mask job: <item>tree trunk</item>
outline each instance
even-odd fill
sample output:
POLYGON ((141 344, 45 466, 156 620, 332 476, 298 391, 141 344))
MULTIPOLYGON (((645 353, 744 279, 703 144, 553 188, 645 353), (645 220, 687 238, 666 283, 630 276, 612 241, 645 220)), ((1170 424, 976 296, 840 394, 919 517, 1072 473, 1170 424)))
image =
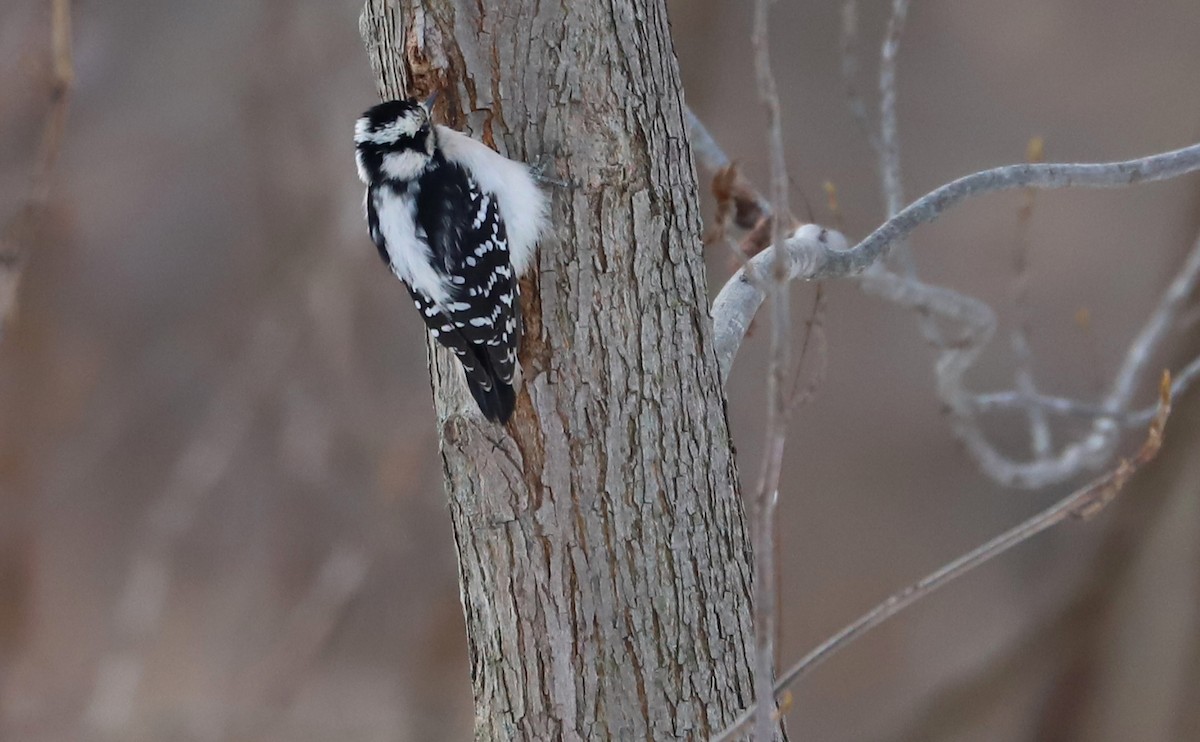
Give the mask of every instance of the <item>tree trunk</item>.
POLYGON ((521 286, 526 331, 521 352, 525 380, 513 421, 503 429, 462 413, 470 406, 457 364, 439 347, 432 354, 433 387, 467 624, 479 739, 697 739, 720 729, 751 701, 750 557, 708 313, 695 176, 682 113, 681 87, 663 0, 539 4, 522 0, 368 0, 363 19, 364 37, 385 98, 440 92, 434 117, 474 134, 514 159, 553 161, 552 176, 568 184, 553 189, 552 233, 541 243, 536 274, 521 286))

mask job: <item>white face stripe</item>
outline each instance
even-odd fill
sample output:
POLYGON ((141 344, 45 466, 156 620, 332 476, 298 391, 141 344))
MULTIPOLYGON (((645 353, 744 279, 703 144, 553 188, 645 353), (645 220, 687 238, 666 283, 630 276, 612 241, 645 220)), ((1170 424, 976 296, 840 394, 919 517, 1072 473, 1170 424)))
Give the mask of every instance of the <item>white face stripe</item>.
POLYGON ((358 119, 355 126, 355 144, 361 144, 368 143, 381 145, 394 143, 405 137, 413 137, 421 127, 428 124, 428 117, 423 111, 411 110, 400 118, 374 131, 371 130, 371 120, 365 116, 358 119))

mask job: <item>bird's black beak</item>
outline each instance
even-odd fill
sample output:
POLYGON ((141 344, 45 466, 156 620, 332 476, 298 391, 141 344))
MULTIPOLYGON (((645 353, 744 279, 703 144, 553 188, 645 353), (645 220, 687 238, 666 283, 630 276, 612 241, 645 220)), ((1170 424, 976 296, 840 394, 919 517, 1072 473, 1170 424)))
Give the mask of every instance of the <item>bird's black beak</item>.
POLYGON ((427 112, 431 113, 434 105, 439 95, 439 91, 435 91, 428 96, 424 102, 423 105, 427 112))

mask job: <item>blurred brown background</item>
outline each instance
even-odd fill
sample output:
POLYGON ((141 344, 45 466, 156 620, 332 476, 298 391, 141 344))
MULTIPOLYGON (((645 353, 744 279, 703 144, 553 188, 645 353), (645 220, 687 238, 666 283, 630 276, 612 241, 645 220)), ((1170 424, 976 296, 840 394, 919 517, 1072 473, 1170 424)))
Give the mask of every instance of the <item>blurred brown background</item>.
MULTIPOLYGON (((357 32, 358 1, 265 2, 74 4, 76 83, 48 220, 30 254, 18 314, 0 345, 0 740, 468 740, 471 704, 451 534, 445 511, 420 324, 401 286, 382 269, 363 228, 349 136, 353 120, 375 97, 357 32)), ((1172 421, 1165 455, 1101 519, 1052 532, 912 610, 836 658, 795 689, 791 728, 797 740, 1200 740, 1200 523, 1199 405, 1187 397, 1172 421)), ((1066 491, 1012 492, 987 482, 951 438, 932 389, 931 358, 910 316, 841 284, 830 286, 828 379, 794 423, 781 508, 782 657, 788 662, 890 592, 1028 515, 1066 491)), ((1186 145, 1200 135, 1200 6, 1189 0, 915 2, 901 52, 899 115, 909 197, 964 173, 1022 159, 1029 137, 1044 136, 1049 160, 1115 160, 1186 145)), ((1200 181, 1195 178, 1119 191, 1043 193, 1031 222, 1035 371, 1043 390, 1088 398, 1098 396, 1200 227, 1200 181)), ((872 154, 845 107, 838 70, 839 2, 777 4, 773 39, 793 180, 823 219, 822 180, 838 184, 848 233, 862 237, 882 216, 872 154)), ((751 176, 763 182, 762 116, 753 91, 746 4, 674 0, 671 13, 689 103, 751 176)), ((925 277, 987 300, 1001 315, 1000 333, 971 382, 981 390, 1010 385, 1014 238, 1020 194, 981 198, 917 234, 913 244, 925 277)), ((0 217, 8 219, 23 200, 47 104, 49 15, 45 2, 10 0, 0 10, 0 217)), ((734 371, 729 408, 745 473, 752 476, 762 422, 763 336, 749 340, 734 371)), ((863 2, 861 90, 869 96, 888 2, 863 2)), ((1172 337, 1174 368, 1200 350, 1195 326, 1172 337)), ((1017 453, 1027 445, 1015 420, 996 420, 995 434, 1017 453)), ((715 248, 710 263, 714 291, 729 272, 728 258, 715 248)))

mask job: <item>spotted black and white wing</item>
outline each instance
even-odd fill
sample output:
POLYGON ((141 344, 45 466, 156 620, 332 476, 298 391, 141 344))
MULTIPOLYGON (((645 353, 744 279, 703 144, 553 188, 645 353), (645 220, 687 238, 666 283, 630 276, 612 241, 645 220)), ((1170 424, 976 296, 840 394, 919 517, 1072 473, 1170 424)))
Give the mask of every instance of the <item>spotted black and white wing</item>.
MULTIPOLYGON (((428 248, 430 264, 443 277, 444 295, 437 298, 409 281, 405 282, 433 338, 454 352, 463 367, 468 386, 486 418, 501 422, 510 416, 516 399, 512 387, 517 367, 517 351, 520 335, 519 288, 511 265, 506 230, 495 196, 482 191, 461 167, 446 163, 429 171, 411 186, 415 234, 428 248)), ((390 264, 394 263, 372 196, 367 196, 368 223, 381 255, 390 264)))

